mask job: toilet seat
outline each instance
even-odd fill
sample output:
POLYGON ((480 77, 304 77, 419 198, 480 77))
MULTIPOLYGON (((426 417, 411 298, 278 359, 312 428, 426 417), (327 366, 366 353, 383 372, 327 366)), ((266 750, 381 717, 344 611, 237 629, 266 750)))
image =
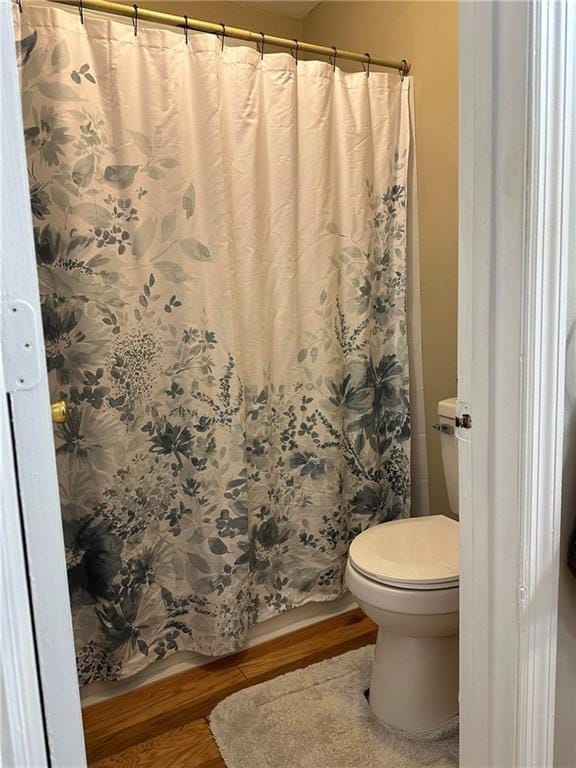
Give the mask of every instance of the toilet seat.
POLYGON ((372 527, 356 537, 351 544, 349 555, 350 565, 364 576, 376 582, 401 589, 426 590, 437 590, 457 587, 459 582, 458 541, 458 522, 443 515, 433 515, 424 517, 400 519, 372 527))

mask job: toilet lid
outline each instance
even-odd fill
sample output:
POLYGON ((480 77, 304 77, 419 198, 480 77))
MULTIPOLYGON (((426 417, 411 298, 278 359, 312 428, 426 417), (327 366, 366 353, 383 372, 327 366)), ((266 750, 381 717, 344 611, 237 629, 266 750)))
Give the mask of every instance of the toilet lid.
POLYGON ((422 589, 437 589, 457 586, 459 575, 459 523, 443 515, 433 515, 424 517, 401 519, 374 526, 356 537, 351 544, 349 554, 351 565, 367 577, 384 584, 403 588, 422 589))

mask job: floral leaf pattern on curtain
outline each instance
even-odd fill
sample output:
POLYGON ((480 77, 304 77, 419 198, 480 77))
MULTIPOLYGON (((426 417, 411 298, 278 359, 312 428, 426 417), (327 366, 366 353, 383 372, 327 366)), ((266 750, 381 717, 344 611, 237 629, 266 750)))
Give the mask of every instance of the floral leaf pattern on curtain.
MULTIPOLYGON (((159 59, 193 77, 174 32, 146 30, 155 58, 140 85, 152 89, 145 106, 133 101, 140 44, 126 27, 117 23, 113 42, 108 39, 106 22, 91 21, 89 37, 78 42, 77 20, 65 11, 30 8, 20 22, 23 111, 51 396, 69 401, 69 419, 55 433, 68 570, 81 683, 124 677, 180 649, 218 656, 241 647, 251 624, 309 601, 332 600, 343 594, 343 575, 350 538, 370 525, 410 514, 408 364, 406 334, 406 90, 397 77, 381 75, 369 79, 387 95, 386 105, 371 104, 393 118, 393 129, 349 177, 353 188, 330 194, 318 204, 296 187, 279 207, 273 171, 266 177, 271 190, 252 207, 245 180, 230 170, 246 149, 234 106, 222 100, 165 122, 154 77, 164 84, 159 59), (211 110, 223 121, 230 111, 239 136, 198 137, 211 110), (228 166, 219 160, 228 140, 233 144, 228 166), (292 230, 282 220, 286 211, 294 213, 292 230), (245 198, 247 207, 236 217, 234 212, 245 198), (238 198, 226 200, 228 186, 238 198)), ((245 111, 256 107, 237 88, 240 77, 251 87, 264 66, 250 49, 226 52, 234 96, 245 111)), ((300 63, 299 98, 311 100, 332 74, 328 65, 300 63)), ((191 37, 207 73, 222 66, 217 43, 207 36, 191 37)), ((351 120, 346 140, 357 146, 357 132, 351 120)), ((284 70, 296 73, 289 57, 281 57, 284 70)), ((344 75, 335 86, 346 92, 349 83, 344 75)), ((281 163, 280 152, 272 152, 266 162, 281 163)), ((257 145, 251 161, 258 174, 257 145)), ((343 163, 354 150, 343 148, 343 163)))

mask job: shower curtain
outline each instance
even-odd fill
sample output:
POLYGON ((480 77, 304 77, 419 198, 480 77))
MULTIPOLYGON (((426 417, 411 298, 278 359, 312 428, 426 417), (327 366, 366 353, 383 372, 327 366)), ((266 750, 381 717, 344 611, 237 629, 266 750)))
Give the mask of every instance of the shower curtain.
POLYGON ((410 79, 383 73, 345 74, 322 61, 296 62, 288 53, 260 54, 246 47, 223 47, 217 37, 139 26, 137 36, 129 23, 87 14, 83 26, 76 11, 26 6, 18 19, 24 125, 51 394, 69 402, 69 420, 55 430, 69 580, 81 683, 125 677, 180 649, 218 656, 242 647, 251 624, 307 602, 340 597, 349 541, 365 527, 410 514, 410 414, 406 298, 407 186, 410 157, 410 79))

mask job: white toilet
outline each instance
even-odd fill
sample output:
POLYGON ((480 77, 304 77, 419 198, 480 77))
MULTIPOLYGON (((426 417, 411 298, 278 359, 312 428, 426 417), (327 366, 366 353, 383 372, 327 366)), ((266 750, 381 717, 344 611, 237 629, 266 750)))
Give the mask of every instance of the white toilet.
MULTIPOLYGON (((459 612, 458 521, 441 514, 424 517, 401 519, 374 526, 356 537, 351 544, 345 581, 361 608, 379 626, 369 692, 370 707, 376 718, 385 724, 404 731, 420 732, 438 728, 458 714, 459 653, 458 638, 459 612)), ((440 401, 438 408, 442 458, 451 514, 458 518, 458 471, 456 438, 454 434, 456 398, 440 401)))

